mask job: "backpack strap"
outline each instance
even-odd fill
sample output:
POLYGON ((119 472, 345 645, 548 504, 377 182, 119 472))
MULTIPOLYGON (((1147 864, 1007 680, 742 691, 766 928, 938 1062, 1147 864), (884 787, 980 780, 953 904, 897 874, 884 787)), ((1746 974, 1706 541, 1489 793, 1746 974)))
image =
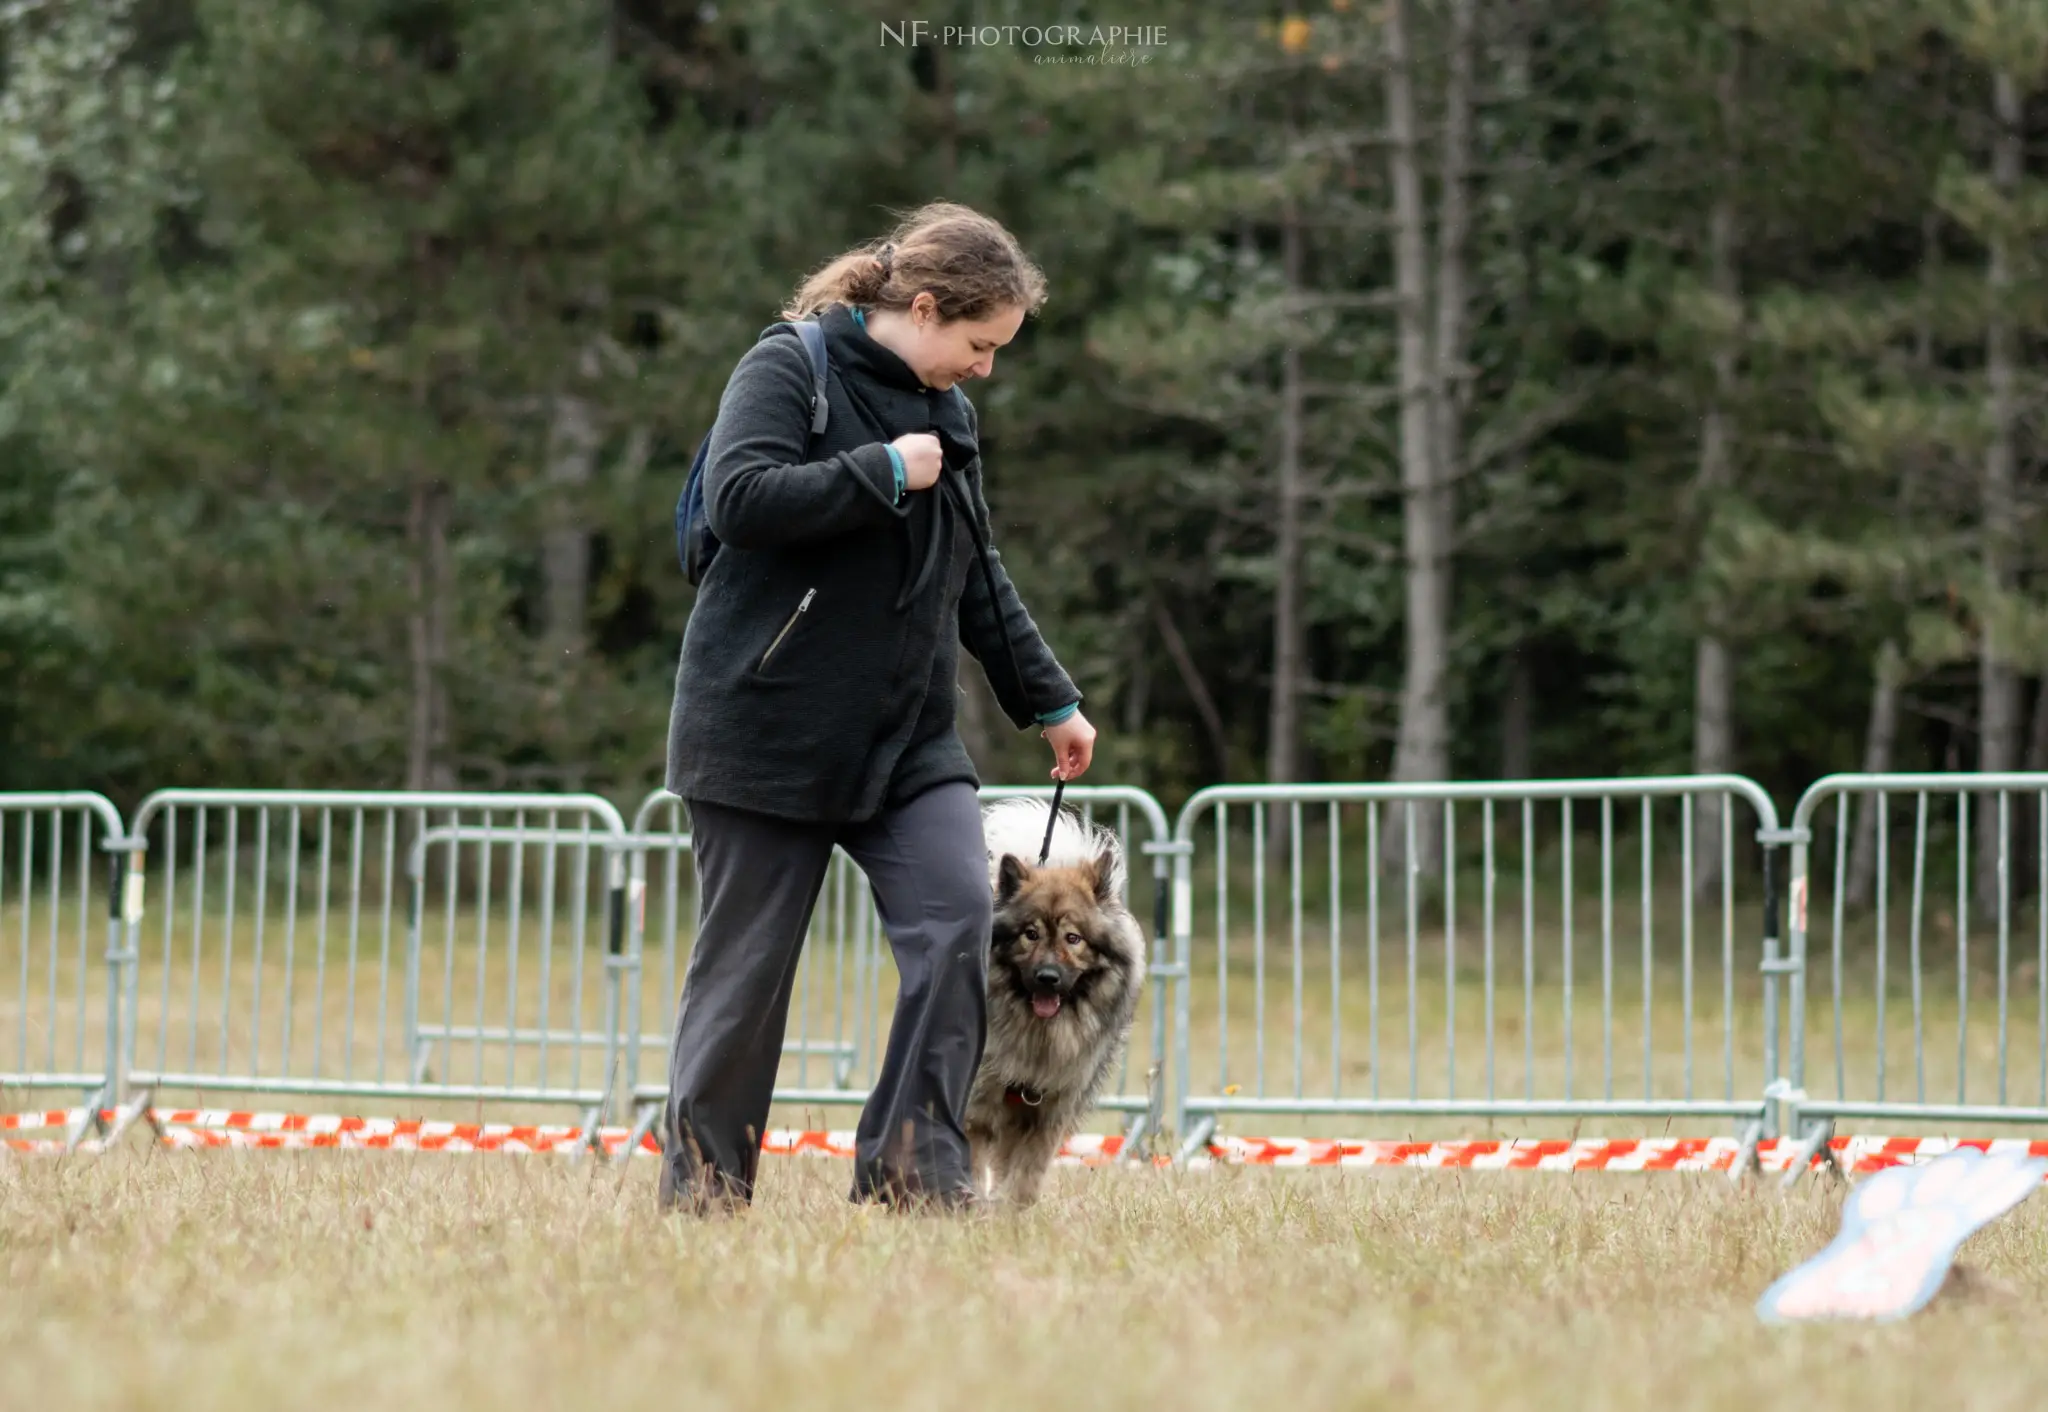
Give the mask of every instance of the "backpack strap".
POLYGON ((811 435, 815 437, 825 432, 829 415, 827 384, 829 372, 829 361, 824 334, 820 323, 813 318, 791 323, 803 344, 811 363, 814 377, 812 408, 811 435))

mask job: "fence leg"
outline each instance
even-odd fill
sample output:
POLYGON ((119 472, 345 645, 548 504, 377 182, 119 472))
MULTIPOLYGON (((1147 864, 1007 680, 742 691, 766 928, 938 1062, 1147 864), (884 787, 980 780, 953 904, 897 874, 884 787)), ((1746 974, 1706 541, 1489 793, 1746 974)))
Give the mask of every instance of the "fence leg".
POLYGON ((1217 1127, 1217 1118, 1213 1115, 1205 1115, 1199 1119, 1176 1155, 1175 1166, 1183 1166, 1194 1157, 1204 1153, 1217 1127))
POLYGON ((649 1138, 653 1136, 658 1148, 660 1138, 653 1133, 662 1112, 662 1106, 658 1104, 646 1104, 642 1108, 627 1138, 615 1160, 618 1165, 625 1166, 649 1138))
POLYGON ((1149 1130, 1150 1114, 1141 1113, 1134 1116, 1125 1131, 1118 1158, 1118 1162, 1136 1162, 1140 1147, 1149 1140, 1149 1130))
POLYGON ((164 1130, 153 1113, 153 1090, 144 1090, 125 1105, 116 1109, 116 1120, 107 1136, 102 1150, 111 1150, 130 1127, 139 1119, 146 1119, 160 1143, 164 1135, 164 1130))
POLYGON ((571 1164, 580 1162, 587 1153, 601 1158, 603 1154, 603 1142, 601 1126, 604 1109, 600 1104, 586 1109, 581 1116, 581 1140, 570 1157, 571 1164))
POLYGON ((66 1154, 76 1153, 89 1132, 105 1134, 106 1126, 102 1111, 109 1095, 108 1087, 104 1083, 88 1096, 86 1105, 77 1121, 67 1133, 65 1147, 66 1154))
POLYGON ((1164 1069, 1162 1063, 1156 1062, 1149 1069, 1147 1077, 1148 1106, 1146 1111, 1135 1118, 1127 1133, 1121 1155, 1122 1161, 1133 1162, 1150 1157, 1150 1149, 1160 1135, 1164 1111, 1164 1069))
POLYGON ((1834 1131, 1834 1119, 1820 1118, 1809 1122, 1792 1154, 1791 1163, 1782 1181, 1782 1188, 1791 1190, 1818 1157, 1824 1171, 1836 1182, 1846 1182, 1847 1178, 1830 1144, 1834 1131))
POLYGON ((1764 1133, 1765 1123, 1760 1119, 1749 1122, 1741 1133, 1738 1153, 1729 1170, 1729 1176, 1732 1183, 1740 1185, 1751 1179, 1761 1175, 1759 1145, 1764 1133))

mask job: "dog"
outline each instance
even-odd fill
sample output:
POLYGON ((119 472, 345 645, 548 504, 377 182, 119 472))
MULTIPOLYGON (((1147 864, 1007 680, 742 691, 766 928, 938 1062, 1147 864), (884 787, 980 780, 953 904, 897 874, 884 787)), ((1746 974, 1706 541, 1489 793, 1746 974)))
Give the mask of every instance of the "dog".
POLYGON ((1045 864, 1035 864, 1046 836, 1048 808, 1035 800, 1005 800, 986 805, 982 814, 994 908, 987 981, 988 1023, 985 1052, 970 1094, 965 1121, 980 1195, 1019 1207, 1033 1204, 1058 1151, 1090 1112, 1123 1055, 1145 975, 1145 934, 1124 900, 1125 862, 1117 835, 1062 810, 1045 864))

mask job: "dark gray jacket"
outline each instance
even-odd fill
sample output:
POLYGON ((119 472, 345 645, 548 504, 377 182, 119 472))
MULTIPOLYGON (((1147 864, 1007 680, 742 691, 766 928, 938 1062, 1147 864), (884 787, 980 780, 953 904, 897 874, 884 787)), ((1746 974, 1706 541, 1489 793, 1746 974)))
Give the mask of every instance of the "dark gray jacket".
POLYGON ((975 414, 963 392, 925 390, 901 358, 872 339, 844 306, 833 306, 821 317, 832 364, 829 427, 810 445, 811 369, 798 338, 780 324, 765 331, 738 364, 723 394, 704 471, 706 518, 722 545, 703 580, 684 636, 669 733, 666 788, 681 796, 796 820, 859 822, 940 782, 979 782, 955 728, 957 645, 963 643, 984 667, 1001 707, 1020 730, 1081 697, 1049 650, 990 546, 996 601, 991 603, 965 514, 970 506, 985 542, 990 541, 975 414), (930 490, 897 495, 888 441, 922 430, 942 432, 962 450, 930 490), (1002 634, 1005 622, 1023 680, 1019 682, 1002 634))

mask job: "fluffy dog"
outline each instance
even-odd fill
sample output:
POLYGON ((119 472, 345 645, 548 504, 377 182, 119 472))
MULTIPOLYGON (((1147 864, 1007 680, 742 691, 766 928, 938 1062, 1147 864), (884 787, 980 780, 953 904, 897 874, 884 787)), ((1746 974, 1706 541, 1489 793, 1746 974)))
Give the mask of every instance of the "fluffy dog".
POLYGON ((985 1195, 1022 1206, 1034 1202, 1051 1162, 1094 1105, 1123 1053, 1145 974, 1145 934, 1123 900, 1125 862, 1115 832, 1089 825, 1062 810, 1045 865, 1035 865, 1049 821, 1047 805, 1031 800, 1006 800, 986 806, 982 815, 995 905, 988 973, 988 1033, 984 1057, 970 1094, 966 1122, 978 1184, 985 1195))

